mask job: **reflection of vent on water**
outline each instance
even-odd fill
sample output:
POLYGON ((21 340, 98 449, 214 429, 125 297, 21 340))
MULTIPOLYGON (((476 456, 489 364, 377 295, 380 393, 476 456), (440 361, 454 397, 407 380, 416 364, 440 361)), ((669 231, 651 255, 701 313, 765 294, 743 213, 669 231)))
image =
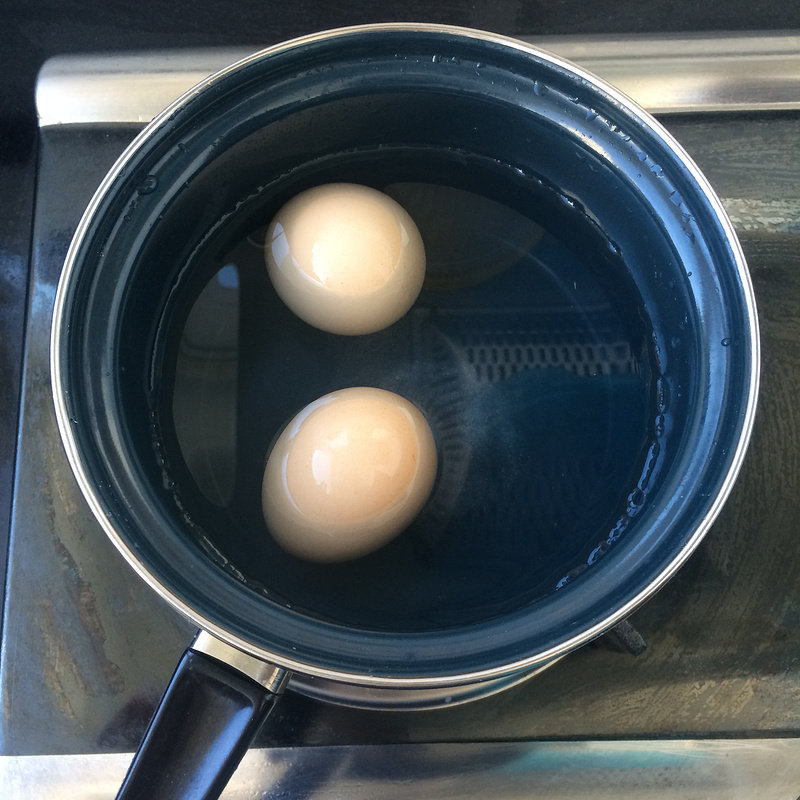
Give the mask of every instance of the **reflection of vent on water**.
POLYGON ((569 309, 539 312, 467 311, 447 312, 446 332, 475 379, 478 383, 489 383, 504 379, 523 370, 557 367, 569 370, 577 375, 606 375, 638 372, 637 361, 615 318, 604 309, 600 309, 579 316, 569 309))
POLYGON ((612 516, 639 449, 642 378, 636 347, 626 339, 620 321, 605 304, 577 312, 569 307, 515 310, 419 309, 415 312, 415 357, 433 372, 427 384, 434 401, 424 404, 437 433, 441 460, 437 489, 425 514, 444 530, 456 514, 455 535, 459 536, 459 558, 498 565, 508 554, 537 563, 563 551, 566 541, 575 542, 572 559, 599 525, 612 516))

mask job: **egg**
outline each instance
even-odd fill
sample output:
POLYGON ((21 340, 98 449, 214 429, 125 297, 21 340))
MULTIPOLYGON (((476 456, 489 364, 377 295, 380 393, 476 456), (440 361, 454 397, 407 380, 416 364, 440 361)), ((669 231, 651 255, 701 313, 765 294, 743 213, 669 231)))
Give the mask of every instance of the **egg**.
POLYGON ((262 508, 266 524, 273 538, 288 552, 303 559, 320 562, 337 562, 357 558, 382 547, 405 529, 419 513, 431 493, 437 470, 437 457, 433 434, 424 416, 414 404, 395 393, 373 387, 356 387, 335 391, 316 400, 299 412, 279 435, 267 459, 262 486, 262 508))
POLYGON ((277 213, 268 227, 264 251, 268 275, 279 297, 300 318, 319 329, 336 334, 353 335, 373 333, 394 323, 410 309, 422 288, 425 275, 425 250, 418 228, 404 208, 389 196, 373 188, 349 183, 332 183, 311 188, 290 199, 277 213))

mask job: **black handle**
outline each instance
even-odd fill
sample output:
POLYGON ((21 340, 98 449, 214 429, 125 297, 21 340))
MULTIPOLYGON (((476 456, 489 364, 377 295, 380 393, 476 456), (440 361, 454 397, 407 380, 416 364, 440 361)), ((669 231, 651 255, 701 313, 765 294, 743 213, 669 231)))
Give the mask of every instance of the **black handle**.
POLYGON ((159 705, 119 792, 116 800, 214 800, 219 796, 273 707, 278 696, 238 670, 202 653, 189 649, 183 655, 159 705))

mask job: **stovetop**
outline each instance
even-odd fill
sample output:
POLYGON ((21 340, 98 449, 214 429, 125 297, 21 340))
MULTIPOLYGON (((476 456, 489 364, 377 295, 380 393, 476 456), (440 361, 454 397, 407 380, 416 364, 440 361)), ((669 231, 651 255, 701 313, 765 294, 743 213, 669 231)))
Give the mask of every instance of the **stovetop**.
MULTIPOLYGON (((553 40, 544 43, 602 74, 656 113, 707 175, 733 219, 751 269, 760 316, 763 352, 762 391, 755 433, 741 477, 722 515, 686 567, 621 630, 568 656, 545 672, 507 691, 469 704, 418 712, 379 712, 342 708, 288 692, 223 796, 402 797, 526 797, 535 784, 538 797, 664 797, 735 797, 796 798, 800 788, 800 539, 800 274, 800 36, 703 39, 553 40)), ((20 421, 0 673, 3 701, 0 795, 83 798, 112 795, 192 629, 135 577, 94 521, 69 472, 55 425, 49 379, 49 328, 55 287, 69 240, 90 197, 111 164, 150 116, 196 80, 247 50, 60 59, 46 66, 39 83, 40 141, 20 421)))

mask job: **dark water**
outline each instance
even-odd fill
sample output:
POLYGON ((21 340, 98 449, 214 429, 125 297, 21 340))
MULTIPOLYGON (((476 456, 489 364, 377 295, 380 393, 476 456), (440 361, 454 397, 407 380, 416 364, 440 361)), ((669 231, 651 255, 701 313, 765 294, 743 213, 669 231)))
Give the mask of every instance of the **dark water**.
POLYGON ((195 274, 205 274, 202 284, 186 286, 167 337, 168 367, 176 377, 163 383, 161 418, 180 501, 196 524, 199 541, 255 590, 317 616, 378 629, 425 630, 482 620, 535 601, 589 566, 623 531, 627 512, 641 500, 640 484, 653 435, 650 414, 652 387, 647 326, 622 257, 575 201, 498 165, 459 158, 439 172, 417 167, 390 174, 365 164, 323 179, 365 181, 395 196, 418 222, 426 246, 429 270, 425 288, 411 312, 388 329, 368 336, 342 337, 318 331, 296 318, 277 298, 266 276, 260 242, 269 217, 253 215, 246 235, 201 253, 195 274), (405 395, 427 415, 438 445, 439 471, 433 495, 418 519, 390 545, 367 557, 340 565, 315 565, 292 558, 271 541, 260 514, 260 482, 269 445, 291 415, 324 393, 354 385, 379 386, 405 395))

